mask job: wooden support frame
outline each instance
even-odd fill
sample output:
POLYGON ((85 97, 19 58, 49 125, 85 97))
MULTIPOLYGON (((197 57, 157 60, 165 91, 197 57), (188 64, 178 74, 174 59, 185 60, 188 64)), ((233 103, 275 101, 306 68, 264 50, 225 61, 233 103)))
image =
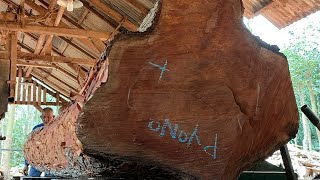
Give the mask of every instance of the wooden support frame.
MULTIPOLYGON (((29 53, 22 52, 18 52, 17 55, 17 61, 18 59, 21 63, 23 62, 27 62, 31 61, 35 62, 52 63, 70 63, 75 64, 84 65, 92 67, 96 62, 97 61, 96 59, 78 58, 66 57, 58 56, 40 55, 29 53)), ((7 59, 10 57, 9 53, 5 52, 0 52, 0 59, 7 59)))
POLYGON ((101 32, 89 30, 79 29, 68 28, 54 27, 49 26, 31 25, 26 25, 23 29, 20 24, 16 23, 1 23, 0 26, 0 30, 4 30, 18 32, 38 33, 42 34, 51 35, 62 36, 78 38, 87 38, 91 37, 93 38, 97 38, 103 41, 108 39, 111 33, 109 32, 101 32))

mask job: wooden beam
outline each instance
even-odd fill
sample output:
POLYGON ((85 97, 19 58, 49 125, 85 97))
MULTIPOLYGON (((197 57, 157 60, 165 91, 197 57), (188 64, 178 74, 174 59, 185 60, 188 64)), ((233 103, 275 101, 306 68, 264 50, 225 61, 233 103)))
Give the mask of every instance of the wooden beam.
MULTIPOLYGON (((33 61, 37 62, 54 63, 68 63, 84 65, 93 67, 92 66, 98 61, 96 59, 92 59, 76 58, 69 57, 55 56, 43 55, 31 54, 33 53, 18 52, 17 54, 17 58, 20 62, 21 63, 24 61, 33 61)), ((6 52, 0 52, 0 59, 4 59, 4 60, 9 58, 9 54, 6 52)))
MULTIPOLYGON (((35 9, 41 14, 47 14, 49 13, 47 9, 46 8, 35 3, 31 0, 26 0, 26 4, 35 9)), ((69 22, 73 25, 80 29, 84 29, 83 27, 76 22, 71 18, 69 18, 66 14, 60 13, 62 14, 62 18, 69 22)), ((92 58, 96 58, 95 55, 93 55, 77 45, 73 43, 72 46, 79 50, 83 53, 92 58)), ((40 53, 44 40, 45 39, 41 39, 43 35, 40 35, 40 38, 36 38, 42 40, 37 45, 35 51, 36 54, 40 53)), ((65 28, 68 27, 65 23, 61 22, 60 21, 59 27, 65 28)), ((50 5, 46 2, 42 0, 39 0, 39 2, 46 6, 48 6, 50 5)), ((99 44, 98 50, 100 48, 101 50, 101 43, 103 42, 97 42, 92 45, 94 45, 99 44)), ((92 9, 90 9, 89 12, 93 13, 96 15, 97 12, 96 11, 92 11, 92 9)), ((67 39, 68 38, 60 37, 61 38, 68 43, 71 43, 66 41, 67 39)), ((81 41, 86 39, 82 38, 78 40, 81 41)), ((87 45, 89 44, 84 43, 86 46, 91 47, 87 45)), ((48 25, 47 23, 43 23, 44 25, 48 25)), ((60 19, 58 18, 56 18, 56 21, 60 19)), ((94 38, 89 38, 92 39, 96 39, 94 38)), ((102 51, 98 53, 100 54, 102 51)), ((59 15, 56 16, 59 17, 59 15)), ((46 46, 45 44, 44 46, 46 46)))
MULTIPOLYGON (((36 104, 33 104, 33 105, 38 111, 42 113, 43 110, 40 105, 36 104)), ((17 104, 19 104, 18 102, 17 104)), ((41 104, 41 103, 40 102, 40 104, 41 104)))
MULTIPOLYGON (((56 28, 59 24, 61 20, 63 15, 66 8, 67 7, 61 6, 60 6, 56 19, 54 23, 54 25, 56 28)), ((41 52, 42 55, 45 54, 46 50, 49 49, 50 46, 54 36, 52 35, 50 35, 47 39, 47 41, 45 43, 41 52)))
POLYGON ((97 38, 101 40, 107 40, 111 33, 107 32, 100 32, 89 30, 78 29, 68 28, 52 27, 48 26, 30 25, 26 25, 23 29, 20 24, 14 23, 9 23, 3 24, 5 23, 0 23, 0 30, 4 30, 11 31, 20 32, 37 33, 49 35, 64 36, 68 37, 81 38, 87 38, 92 37, 97 38))
MULTIPOLYGON (((138 28, 135 24, 126 19, 126 17, 125 17, 118 12, 111 8, 100 0, 88 0, 89 3, 93 5, 112 18, 118 23, 119 23, 125 19, 123 26, 127 29, 131 31, 136 32, 138 28)), ((80 0, 82 2, 86 0, 80 0)))
POLYGON ((55 68, 55 66, 53 65, 46 65, 42 64, 32 63, 26 62, 28 63, 23 62, 19 62, 18 60, 17 65, 17 66, 22 67, 31 67, 46 68, 55 68))
POLYGON ((16 83, 17 69, 17 64, 16 66, 17 60, 17 33, 10 33, 10 97, 15 97, 15 87, 16 83))
MULTIPOLYGON (((42 107, 42 105, 45 106, 58 106, 56 102, 41 102, 40 106, 41 105, 42 107)), ((28 103, 24 102, 26 103, 20 102, 21 103, 15 102, 13 103, 9 103, 11 104, 26 105, 31 105, 28 103)), ((31 104, 33 107, 34 105, 35 104, 31 104)), ((65 104, 67 103, 62 103, 65 104)), ((38 104, 36 104, 37 105, 38 107, 38 104)))
MULTIPOLYGON (((67 65, 77 73, 77 69, 79 69, 79 74, 82 79, 85 80, 87 76, 87 73, 85 72, 80 68, 81 69, 75 67, 78 67, 78 65, 71 63, 73 64, 68 64, 67 62, 67 65)), ((22 47, 30 52, 33 52, 33 50, 27 46, 23 44, 21 44, 22 47)), ((64 55, 54 48, 53 47, 53 51, 62 57, 66 57, 64 55)), ((35 36, 31 33, 25 33, 28 35, 32 38, 36 40, 37 40, 37 37, 35 36)))
POLYGON ((10 12, 0 12, 0 19, 1 21, 5 21, 9 22, 12 21, 16 21, 17 19, 17 14, 10 12))
POLYGON ((261 8, 256 10, 253 12, 254 16, 257 16, 269 9, 273 8, 277 3, 278 5, 278 0, 270 0, 270 2, 261 8))

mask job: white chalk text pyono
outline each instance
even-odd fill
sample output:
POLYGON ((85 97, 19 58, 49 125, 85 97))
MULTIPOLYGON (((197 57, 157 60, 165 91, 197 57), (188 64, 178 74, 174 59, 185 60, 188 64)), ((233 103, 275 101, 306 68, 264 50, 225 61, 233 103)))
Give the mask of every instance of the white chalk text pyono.
POLYGON ((195 144, 199 146, 202 146, 204 152, 215 159, 217 159, 217 153, 218 137, 217 132, 213 138, 213 145, 208 145, 206 146, 201 144, 201 140, 198 134, 198 129, 199 129, 198 125, 196 125, 192 133, 189 133, 182 130, 179 130, 179 125, 175 123, 173 127, 168 117, 162 125, 161 122, 157 121, 156 122, 152 119, 151 118, 148 124, 148 129, 159 133, 160 137, 164 137, 168 131, 172 139, 176 139, 181 143, 187 143, 187 147, 189 147, 193 144, 195 144))

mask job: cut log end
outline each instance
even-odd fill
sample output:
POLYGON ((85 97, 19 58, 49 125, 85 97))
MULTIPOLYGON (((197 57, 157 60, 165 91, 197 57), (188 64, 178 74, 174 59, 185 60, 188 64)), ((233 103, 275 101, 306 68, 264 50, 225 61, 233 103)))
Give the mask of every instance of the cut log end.
POLYGON ((238 0, 219 1, 215 0, 201 0, 196 2, 189 0, 162 0, 158 7, 157 15, 152 26, 153 31, 142 33, 118 35, 101 57, 99 62, 90 73, 86 83, 80 94, 81 98, 71 106, 51 124, 38 133, 34 133, 25 146, 26 159, 38 168, 58 174, 62 172, 77 175, 86 175, 98 173, 108 177, 166 177, 170 179, 235 179, 240 172, 265 158, 296 135, 298 127, 298 114, 286 59, 273 47, 260 43, 245 29, 240 21, 243 11, 242 3, 238 0), (89 167, 94 167, 92 171, 82 171, 89 167), (74 171, 74 169, 81 170, 82 174, 74 171), (83 161, 87 156, 89 161, 83 161), (39 145, 35 146, 39 140, 39 145))

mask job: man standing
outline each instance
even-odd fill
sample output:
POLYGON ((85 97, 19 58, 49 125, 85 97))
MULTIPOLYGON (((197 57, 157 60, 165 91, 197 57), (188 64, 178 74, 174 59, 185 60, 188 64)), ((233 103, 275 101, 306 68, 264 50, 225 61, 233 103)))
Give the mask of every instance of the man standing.
MULTIPOLYGON (((36 125, 32 130, 32 132, 37 129, 40 128, 42 128, 47 125, 51 122, 53 121, 54 117, 52 108, 47 107, 43 109, 42 114, 40 117, 41 118, 43 123, 36 125)), ((23 170, 23 173, 26 175, 33 177, 40 177, 42 172, 38 170, 31 166, 30 165, 30 170, 28 175, 29 165, 28 163, 25 159, 25 166, 23 170)), ((47 177, 47 174, 46 175, 47 177)))

